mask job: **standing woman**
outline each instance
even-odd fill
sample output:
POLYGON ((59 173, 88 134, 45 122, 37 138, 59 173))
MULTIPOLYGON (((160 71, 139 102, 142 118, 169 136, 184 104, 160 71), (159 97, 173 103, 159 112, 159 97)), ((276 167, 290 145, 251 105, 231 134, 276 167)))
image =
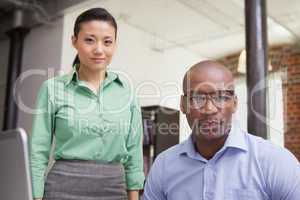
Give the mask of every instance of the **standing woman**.
POLYGON ((76 20, 72 40, 73 45, 78 53, 75 60, 72 73, 55 77, 44 82, 41 87, 37 99, 37 114, 35 114, 30 143, 31 166, 33 186, 33 195, 35 199, 52 200, 137 200, 138 196, 138 190, 142 189, 144 181, 142 158, 142 136, 141 113, 135 97, 128 83, 115 73, 107 71, 107 67, 110 63, 116 48, 117 25, 113 16, 103 8, 92 8, 80 14, 76 20), (55 136, 54 164, 46 178, 44 176, 48 165, 53 136, 55 136))

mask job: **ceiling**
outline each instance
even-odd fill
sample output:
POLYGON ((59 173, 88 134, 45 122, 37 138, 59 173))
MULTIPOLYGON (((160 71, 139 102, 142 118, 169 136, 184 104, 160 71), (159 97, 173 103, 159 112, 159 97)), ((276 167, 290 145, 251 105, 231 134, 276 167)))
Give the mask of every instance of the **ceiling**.
MULTIPOLYGON (((244 4, 244 0, 144 0, 93 0, 91 4, 105 7, 111 11, 119 20, 153 37, 153 45, 149 48, 161 52, 179 48, 183 48, 192 53, 207 58, 217 58, 243 49, 245 45, 245 41, 244 4)), ((268 19, 268 36, 269 44, 274 45, 284 43, 291 43, 299 40, 300 36, 300 0, 267 0, 268 19)), ((51 17, 69 7, 84 1, 80 0, 29 0, 21 2, 37 3, 43 7, 47 14, 51 17)), ((20 3, 20 0, 0 0, 0 16, 6 15, 14 7, 12 2, 20 3)), ((1 20, 0 24, 4 24, 10 20, 1 20)))
MULTIPOLYGON (((183 48, 199 56, 209 58, 216 58, 244 49, 245 45, 244 0, 151 0, 129 0, 125 1, 115 0, 108 0, 97 4, 107 6, 117 16, 126 23, 154 37, 153 49, 159 51, 164 51, 179 48, 183 48)), ((268 36, 269 44, 273 45, 285 43, 291 43, 299 40, 300 36, 300 0, 267 0, 268 24, 268 36)))

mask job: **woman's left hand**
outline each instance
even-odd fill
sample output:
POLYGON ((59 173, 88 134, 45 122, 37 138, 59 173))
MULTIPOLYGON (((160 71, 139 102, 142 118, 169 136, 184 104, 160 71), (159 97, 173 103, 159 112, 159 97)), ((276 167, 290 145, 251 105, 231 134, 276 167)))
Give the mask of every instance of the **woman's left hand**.
POLYGON ((139 200, 139 191, 137 190, 128 190, 128 200, 139 200))

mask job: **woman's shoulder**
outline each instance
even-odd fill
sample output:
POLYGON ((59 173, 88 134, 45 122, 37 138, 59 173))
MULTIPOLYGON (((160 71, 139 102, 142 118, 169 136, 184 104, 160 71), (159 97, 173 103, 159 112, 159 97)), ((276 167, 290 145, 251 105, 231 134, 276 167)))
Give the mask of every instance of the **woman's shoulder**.
POLYGON ((64 91, 65 89, 66 84, 68 79, 68 74, 63 74, 65 75, 58 75, 47 79, 42 82, 39 89, 39 93, 47 93, 49 97, 50 96, 54 95, 54 93, 59 93, 59 91, 64 91))
POLYGON ((138 105, 139 103, 137 97, 137 90, 134 86, 133 80, 131 76, 123 72, 108 71, 108 74, 112 77, 114 77, 114 81, 121 87, 118 87, 120 92, 119 94, 123 96, 123 99, 127 99, 125 98, 128 97, 133 105, 138 105))
POLYGON ((68 83, 68 81, 70 78, 70 74, 60 74, 62 75, 57 75, 48 79, 45 80, 42 85, 47 86, 53 86, 59 84, 60 86, 60 84, 64 85, 68 83))
POLYGON ((124 73, 113 71, 109 71, 111 70, 107 71, 109 77, 119 84, 121 86, 126 89, 132 89, 133 86, 132 81, 129 76, 129 75, 124 73))

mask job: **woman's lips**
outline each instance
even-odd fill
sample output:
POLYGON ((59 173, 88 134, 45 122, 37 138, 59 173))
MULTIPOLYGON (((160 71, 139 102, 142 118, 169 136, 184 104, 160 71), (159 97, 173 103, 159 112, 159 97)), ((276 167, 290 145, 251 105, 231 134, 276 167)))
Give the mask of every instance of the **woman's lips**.
POLYGON ((105 58, 92 58, 92 60, 96 63, 103 63, 105 60, 105 58))

